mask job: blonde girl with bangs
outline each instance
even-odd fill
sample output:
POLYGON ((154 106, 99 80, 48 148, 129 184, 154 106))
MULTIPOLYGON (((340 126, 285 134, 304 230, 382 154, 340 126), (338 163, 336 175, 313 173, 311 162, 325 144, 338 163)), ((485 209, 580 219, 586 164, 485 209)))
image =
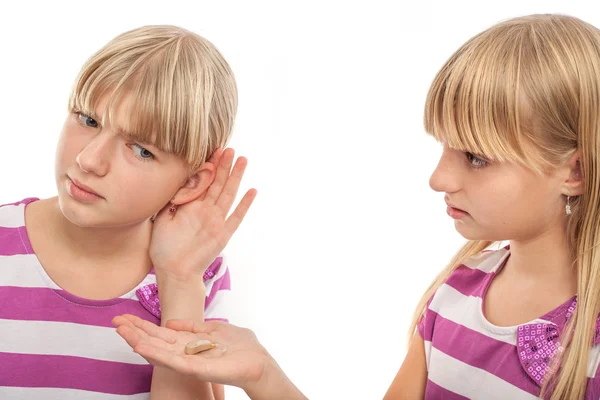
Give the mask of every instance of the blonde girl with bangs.
POLYGON ((427 96, 424 119, 426 131, 443 144, 443 154, 429 182, 434 191, 444 192, 448 210, 458 232, 469 240, 433 282, 418 304, 413 321, 408 353, 385 399, 537 399, 598 399, 600 395, 600 335, 598 319, 600 307, 600 30, 577 18, 561 15, 532 15, 504 21, 473 37, 454 53, 437 74, 427 96))
POLYGON ((209 41, 187 30, 172 26, 146 26, 121 34, 104 46, 86 62, 77 78, 70 97, 68 114, 57 146, 55 172, 58 197, 46 199, 30 198, 0 207, 0 374, 0 397, 15 399, 223 399, 223 388, 151 364, 132 351, 116 332, 111 320, 118 315, 131 314, 155 326, 177 317, 197 321, 228 319, 226 308, 230 286, 229 268, 221 252, 245 216, 257 192, 250 189, 229 216, 248 160, 225 148, 232 131, 237 105, 237 92, 233 73, 221 54, 209 41))

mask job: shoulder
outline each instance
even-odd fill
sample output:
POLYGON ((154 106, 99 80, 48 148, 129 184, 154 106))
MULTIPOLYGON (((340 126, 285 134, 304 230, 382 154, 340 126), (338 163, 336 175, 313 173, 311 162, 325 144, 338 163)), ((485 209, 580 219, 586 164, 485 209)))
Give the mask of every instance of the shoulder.
POLYGON ((487 250, 479 253, 465 260, 454 270, 450 274, 430 298, 427 303, 424 316, 420 322, 422 324, 421 331, 425 328, 426 322, 431 330, 437 315, 441 313, 448 316, 449 314, 456 313, 460 315, 462 309, 467 309, 472 307, 475 303, 479 302, 489 283, 495 273, 503 264, 509 255, 508 247, 496 250, 487 250))
POLYGON ((227 258, 222 254, 215 259, 207 269, 204 275, 204 281, 206 289, 205 310, 205 320, 220 320, 228 323, 232 313, 231 290, 231 281, 227 258))
POLYGON ((25 208, 27 204, 38 199, 30 198, 19 202, 0 205, 0 256, 11 256, 29 254, 33 252, 25 229, 25 208))
POLYGON ((21 227, 25 225, 25 209, 26 205, 39 199, 35 198, 28 198, 21 201, 13 203, 4 204, 0 204, 0 228, 17 228, 21 227))
POLYGON ((510 251, 507 247, 496 250, 487 250, 479 253, 463 261, 448 277, 441 288, 445 289, 445 292, 452 291, 458 292, 463 295, 480 297, 485 289, 485 287, 508 258, 510 251))
POLYGON ((206 306, 208 307, 213 300, 217 297, 220 291, 231 291, 231 281, 230 272, 228 266, 228 260, 224 254, 220 254, 211 264, 206 271, 203 278, 206 289, 206 306))

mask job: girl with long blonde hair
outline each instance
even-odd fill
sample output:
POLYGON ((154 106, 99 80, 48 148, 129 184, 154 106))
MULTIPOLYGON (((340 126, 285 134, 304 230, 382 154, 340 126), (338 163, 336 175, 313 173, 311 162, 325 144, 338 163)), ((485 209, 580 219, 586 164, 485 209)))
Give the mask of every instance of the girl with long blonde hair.
POLYGON ((426 398, 527 399, 540 397, 552 399, 596 399, 600 396, 598 316, 600 309, 600 35, 599 29, 574 17, 559 15, 532 15, 504 21, 473 37, 455 52, 437 74, 427 96, 424 119, 426 131, 443 144, 443 154, 429 182, 434 190, 445 193, 448 214, 453 218, 457 231, 469 240, 434 281, 419 302, 410 330, 411 338, 408 354, 385 398, 426 398))

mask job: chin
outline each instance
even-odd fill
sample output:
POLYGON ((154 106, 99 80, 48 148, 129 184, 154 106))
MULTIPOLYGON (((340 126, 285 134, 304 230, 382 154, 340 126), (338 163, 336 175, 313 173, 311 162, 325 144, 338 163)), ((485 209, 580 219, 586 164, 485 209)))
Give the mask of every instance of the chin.
POLYGON ((461 221, 455 221, 455 228, 458 233, 464 238, 471 241, 497 241, 500 240, 493 237, 495 236, 490 234, 474 227, 470 224, 466 224, 461 221))

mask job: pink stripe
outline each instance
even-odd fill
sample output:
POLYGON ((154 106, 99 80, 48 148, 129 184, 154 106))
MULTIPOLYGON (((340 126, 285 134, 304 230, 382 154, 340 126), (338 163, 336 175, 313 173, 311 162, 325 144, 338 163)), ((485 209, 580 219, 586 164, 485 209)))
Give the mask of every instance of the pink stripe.
POLYGON ((428 379, 427 383, 425 395, 424 400, 467 400, 469 399, 444 388, 429 380, 428 379))
POLYGON ((25 227, 13 228, 0 227, 0 256, 8 256, 25 254, 29 254, 29 250, 27 246, 29 240, 23 240, 23 236, 21 235, 21 231, 25 231, 25 227))
POLYGON ((424 318, 422 318, 418 325, 418 330, 420 335, 424 341, 431 341, 434 333, 435 319, 436 321, 437 314, 433 311, 428 308, 426 311, 424 318))
POLYGON ((130 395, 149 392, 153 367, 149 365, 137 365, 68 356, 46 355, 33 355, 6 353, 0 353, 0 386, 27 387, 70 388, 105 393, 125 395, 130 395))
POLYGON ((206 299, 205 304, 205 309, 209 306, 215 297, 218 291, 225 290, 231 290, 231 286, 229 269, 227 268, 223 276, 221 276, 218 280, 214 282, 209 295, 206 299))
POLYGON ((597 373, 595 378, 594 379, 590 378, 587 379, 587 383, 586 392, 584 398, 587 400, 596 400, 600 399, 600 382, 598 378, 599 374, 597 373))
POLYGON ((57 291, 47 288, 0 287, 0 319, 6 319, 40 321, 68 322, 88 325, 112 327, 111 319, 118 315, 129 313, 156 324, 161 323, 158 319, 149 313, 138 301, 130 299, 113 299, 106 302, 104 306, 100 305, 104 301, 95 301, 98 305, 88 305, 75 303, 62 296, 68 294, 63 291, 57 291))
POLYGON ((428 322, 433 322, 435 315, 427 320, 427 314, 430 312, 429 307, 431 303, 435 297, 435 292, 427 302, 426 307, 425 314, 419 321, 417 325, 417 330, 423 340, 427 340, 430 341, 432 336, 433 330, 433 324, 428 324, 428 322))
POLYGON ((205 273, 207 279, 209 279, 213 277, 217 274, 221 267, 223 263, 223 257, 218 257, 210 264, 205 273))
POLYGON ((539 395, 539 387, 524 371, 518 359, 516 346, 497 340, 446 319, 438 314, 434 318, 435 328, 432 340, 432 346, 447 355, 472 366, 486 371, 533 395, 539 395))
POLYGON ((487 273, 476 268, 470 268, 464 265, 460 265, 446 280, 446 284, 452 287, 464 295, 471 296, 482 297, 495 274, 493 272, 487 273))
POLYGON ((35 201, 39 200, 39 198, 31 197, 17 202, 4 204, 0 205, 0 207, 9 206, 17 206, 21 204, 28 204, 35 201))

